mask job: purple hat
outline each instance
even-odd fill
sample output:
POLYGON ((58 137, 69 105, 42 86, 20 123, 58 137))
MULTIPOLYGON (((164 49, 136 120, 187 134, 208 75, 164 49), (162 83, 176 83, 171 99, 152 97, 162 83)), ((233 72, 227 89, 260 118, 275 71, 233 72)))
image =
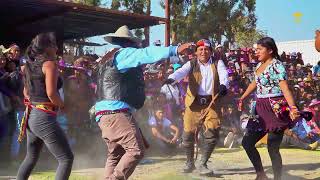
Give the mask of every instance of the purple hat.
POLYGON ((309 107, 312 107, 320 104, 320 101, 316 99, 313 99, 309 105, 309 107))
POLYGON ((60 59, 58 63, 60 67, 65 67, 66 65, 65 61, 62 59, 60 59))
POLYGON ((228 75, 234 74, 234 73, 232 69, 227 69, 228 75))

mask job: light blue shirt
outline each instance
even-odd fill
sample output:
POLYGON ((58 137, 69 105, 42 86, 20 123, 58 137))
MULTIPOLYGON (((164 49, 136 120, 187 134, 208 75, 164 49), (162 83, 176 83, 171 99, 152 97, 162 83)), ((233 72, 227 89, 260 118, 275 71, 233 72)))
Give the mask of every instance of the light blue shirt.
MULTIPOLYGON (((134 48, 121 48, 116 54, 114 58, 114 63, 118 70, 122 73, 126 72, 128 69, 132 68, 137 67, 144 64, 149 64, 157 62, 168 58, 172 56, 177 56, 177 46, 161 47, 154 46, 150 47, 138 49, 134 48)), ((127 108, 128 108, 132 110, 135 109, 131 107, 126 103, 122 101, 102 100, 104 101, 100 101, 95 104, 95 112, 97 112, 107 110, 115 110, 127 108)), ((98 122, 100 120, 101 116, 96 116, 96 121, 98 122)))
POLYGON ((296 123, 295 127, 292 128, 292 131, 301 139, 302 139, 306 138, 308 133, 312 131, 310 127, 311 126, 308 126, 305 119, 302 119, 302 120, 296 123))

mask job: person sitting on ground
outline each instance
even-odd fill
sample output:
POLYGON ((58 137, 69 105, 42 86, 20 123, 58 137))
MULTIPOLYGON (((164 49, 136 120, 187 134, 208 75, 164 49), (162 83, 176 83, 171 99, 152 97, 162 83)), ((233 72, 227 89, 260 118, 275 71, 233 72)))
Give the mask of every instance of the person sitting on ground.
POLYGON ((155 110, 154 115, 148 121, 148 123, 151 128, 152 133, 154 142, 156 145, 163 149, 169 150, 175 147, 176 147, 178 138, 180 133, 178 127, 173 124, 170 120, 164 117, 164 113, 162 109, 160 108, 159 108, 155 110))
POLYGON ((286 130, 285 130, 283 138, 281 144, 281 146, 285 147, 292 146, 303 149, 308 150, 316 150, 319 144, 317 143, 319 142, 309 143, 304 141, 299 138, 297 134, 293 131, 289 129, 288 129, 286 130))

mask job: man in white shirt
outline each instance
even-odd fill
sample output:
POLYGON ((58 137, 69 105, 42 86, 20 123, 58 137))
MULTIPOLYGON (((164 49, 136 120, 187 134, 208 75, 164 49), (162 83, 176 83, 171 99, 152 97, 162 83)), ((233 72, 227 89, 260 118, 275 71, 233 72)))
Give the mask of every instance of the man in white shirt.
POLYGON ((188 76, 189 80, 189 83, 185 100, 185 104, 186 108, 184 118, 184 124, 183 143, 186 150, 187 160, 186 165, 183 170, 183 172, 188 173, 192 172, 195 168, 194 163, 194 138, 197 127, 205 127, 204 136, 204 144, 202 148, 203 151, 201 161, 199 168, 200 175, 211 176, 214 172, 207 168, 207 162, 210 157, 219 138, 220 120, 218 115, 216 106, 218 102, 213 103, 211 108, 209 108, 202 121, 200 119, 214 97, 218 94, 222 96, 226 95, 228 84, 228 72, 222 60, 218 60, 217 62, 213 62, 211 55, 212 55, 212 46, 210 41, 205 39, 197 41, 196 48, 196 53, 197 59, 188 62, 175 72, 169 76, 165 83, 172 84, 172 83, 181 81, 184 77, 188 76))

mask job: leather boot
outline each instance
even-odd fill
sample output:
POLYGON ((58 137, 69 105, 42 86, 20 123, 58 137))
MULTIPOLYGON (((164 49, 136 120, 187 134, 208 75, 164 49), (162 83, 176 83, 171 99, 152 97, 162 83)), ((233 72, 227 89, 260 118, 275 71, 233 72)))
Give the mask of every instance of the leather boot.
POLYGON ((194 133, 188 132, 184 132, 183 135, 183 143, 186 154, 187 160, 185 165, 182 170, 183 173, 190 173, 195 169, 194 160, 194 133))
POLYGON ((202 151, 202 155, 200 164, 199 169, 200 175, 205 176, 213 176, 214 174, 212 170, 208 169, 207 164, 208 161, 212 153, 219 138, 219 129, 207 129, 203 134, 204 138, 204 142, 202 151))
POLYGON ((186 149, 186 153, 187 159, 185 166, 183 168, 182 172, 185 173, 190 173, 195 169, 194 160, 194 148, 192 147, 187 147, 189 148, 184 148, 186 149))
POLYGON ((199 168, 199 172, 201 176, 212 176, 214 174, 212 170, 208 169, 207 165, 207 161, 208 161, 214 149, 215 145, 213 144, 205 144, 203 148, 203 151, 200 164, 199 168))

